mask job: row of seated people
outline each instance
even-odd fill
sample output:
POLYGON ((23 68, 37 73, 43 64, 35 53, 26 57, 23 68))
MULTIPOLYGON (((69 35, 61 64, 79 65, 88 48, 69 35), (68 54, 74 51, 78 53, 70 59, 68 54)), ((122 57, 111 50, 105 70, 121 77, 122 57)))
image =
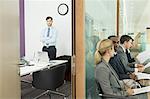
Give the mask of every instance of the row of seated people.
POLYGON ((148 69, 150 69, 150 68, 147 68, 145 71, 144 65, 138 62, 139 61, 131 57, 130 51, 129 48, 131 48, 133 45, 133 41, 134 41, 131 37, 127 35, 123 35, 120 40, 120 44, 119 46, 119 41, 118 37, 114 36, 111 36, 107 38, 111 40, 112 40, 114 45, 114 49, 116 53, 114 56, 114 57, 111 58, 109 62, 118 75, 120 80, 127 79, 136 79, 136 77, 134 73, 139 72, 144 72, 149 74, 150 72, 148 69))
MULTIPOLYGON (((141 64, 137 64, 134 59, 131 58, 130 53, 127 53, 127 50, 131 47, 132 47, 133 40, 130 36, 126 35, 122 35, 120 39, 120 44, 119 46, 119 41, 117 37, 115 36, 111 36, 108 38, 98 42, 97 49, 95 53, 95 61, 96 65, 95 70, 95 78, 97 83, 101 86, 102 92, 102 93, 106 94, 122 96, 128 96, 129 99, 150 99, 150 92, 136 95, 134 95, 134 89, 140 87, 135 84, 135 86, 128 85, 126 81, 127 79, 135 82, 137 83, 139 82, 136 82, 134 73, 139 72, 143 72, 144 70, 144 66, 141 64)), ((147 73, 149 73, 148 71, 147 73)), ((116 99, 115 97, 114 99, 116 99)))

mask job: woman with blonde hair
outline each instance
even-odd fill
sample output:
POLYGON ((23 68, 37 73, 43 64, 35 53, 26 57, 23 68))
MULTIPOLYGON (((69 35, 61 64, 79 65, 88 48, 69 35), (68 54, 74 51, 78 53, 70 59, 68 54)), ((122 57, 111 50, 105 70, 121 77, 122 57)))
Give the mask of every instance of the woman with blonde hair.
MULTIPOLYGON (((111 40, 107 39, 105 39, 100 42, 98 42, 97 49, 95 53, 95 61, 96 65, 95 70, 95 77, 96 81, 100 86, 102 90, 103 95, 104 94, 107 94, 121 96, 130 96, 126 98, 129 99, 148 99, 146 94, 143 94, 132 96, 134 92, 133 89, 132 89, 125 87, 125 84, 120 81, 119 80, 118 76, 114 70, 109 63, 110 58, 113 57, 114 53, 114 46, 111 40)), ((115 97, 114 99, 116 99, 115 97)))

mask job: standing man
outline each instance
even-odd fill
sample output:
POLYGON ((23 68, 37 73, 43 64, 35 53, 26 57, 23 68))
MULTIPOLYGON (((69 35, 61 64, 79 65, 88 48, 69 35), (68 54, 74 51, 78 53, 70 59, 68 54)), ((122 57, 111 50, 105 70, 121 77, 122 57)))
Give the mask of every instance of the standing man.
POLYGON ((53 21, 53 18, 49 16, 46 18, 47 26, 47 27, 42 30, 41 36, 41 40, 43 44, 43 46, 42 51, 47 52, 48 52, 48 55, 49 59, 53 60, 54 59, 56 58, 56 46, 55 48, 56 44, 56 38, 57 36, 56 31, 52 25, 53 21))

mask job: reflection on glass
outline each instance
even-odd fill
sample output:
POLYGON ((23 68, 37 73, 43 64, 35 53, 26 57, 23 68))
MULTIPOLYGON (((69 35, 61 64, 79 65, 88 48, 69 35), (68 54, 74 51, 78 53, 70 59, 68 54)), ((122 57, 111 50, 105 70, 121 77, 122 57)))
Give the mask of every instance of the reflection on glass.
MULTIPOLYGON (((116 35, 116 23, 117 15, 116 17, 117 5, 117 0, 85 0, 85 43, 86 47, 85 51, 86 59, 86 98, 91 99, 96 99, 96 87, 94 77, 94 53, 96 49, 96 43, 100 40, 104 39, 111 35, 116 35)), ((119 34, 120 36, 126 34, 130 36, 134 39, 134 45, 131 49, 131 51, 133 55, 133 57, 137 55, 140 52, 142 52, 146 50, 150 50, 150 25, 149 27, 150 19, 150 15, 149 11, 150 7, 150 0, 118 0, 120 1, 119 8, 119 34)))
POLYGON ((94 74, 94 66, 95 68, 94 61, 94 54, 96 49, 96 45, 98 41, 103 39, 106 38, 111 35, 115 35, 116 33, 116 0, 85 0, 85 44, 86 48, 85 50, 86 60, 85 58, 86 66, 86 98, 89 99, 97 99, 98 97, 96 90, 97 87, 95 83, 94 74))
POLYGON ((120 0, 120 10, 119 14, 120 13, 119 17, 120 21, 119 25, 120 29, 119 34, 120 32, 120 36, 124 34, 130 35, 134 40, 134 45, 135 45, 132 49, 134 53, 138 53, 143 51, 146 50, 150 50, 150 43, 148 38, 150 38, 149 25, 150 21, 149 16, 150 18, 149 8, 150 10, 150 1, 148 0, 120 0))

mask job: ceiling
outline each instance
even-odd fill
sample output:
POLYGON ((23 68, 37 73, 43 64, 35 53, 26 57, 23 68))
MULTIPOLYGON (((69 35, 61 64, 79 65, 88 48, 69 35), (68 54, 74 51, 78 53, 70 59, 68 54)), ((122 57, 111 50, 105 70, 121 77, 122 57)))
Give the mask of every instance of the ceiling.
POLYGON ((125 22, 123 23, 125 24, 121 23, 126 26, 126 32, 142 32, 146 29, 144 28, 147 27, 150 23, 149 24, 150 20, 150 19, 145 19, 150 16, 149 9, 150 11, 150 0, 120 0, 121 2, 119 3, 122 3, 120 7, 120 11, 123 13, 120 13, 121 17, 124 17, 125 22))
MULTIPOLYGON (((150 0, 120 0, 120 26, 122 26, 121 28, 122 32, 128 33, 135 32, 144 32, 146 29, 146 27, 150 26, 150 12, 149 14, 150 6, 150 0)), ((116 16, 117 0, 85 0, 85 7, 86 13, 87 13, 98 23, 106 28, 111 28, 109 27, 115 28, 116 20, 116 16)))

